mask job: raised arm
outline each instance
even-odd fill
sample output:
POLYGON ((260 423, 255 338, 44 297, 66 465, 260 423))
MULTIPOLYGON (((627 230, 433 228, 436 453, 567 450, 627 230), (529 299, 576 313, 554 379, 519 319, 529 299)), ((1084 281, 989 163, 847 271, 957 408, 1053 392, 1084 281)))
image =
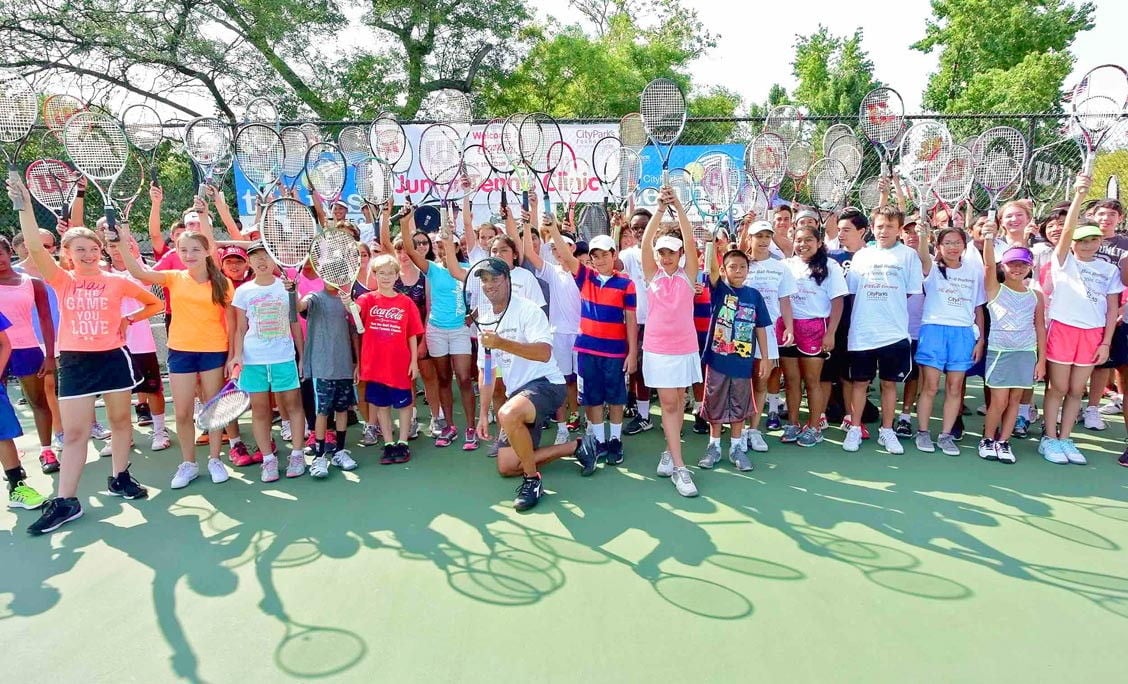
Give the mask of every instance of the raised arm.
MULTIPOLYGON (((581 262, 574 254, 573 248, 564 240, 554 217, 545 220, 545 225, 557 250, 558 258, 561 266, 574 276, 580 270, 581 262)), ((535 263, 531 253, 529 259, 535 263)), ((538 271, 543 267, 538 265, 538 271)), ((539 254, 536 259, 540 260, 539 254)))
POLYGON ((669 205, 669 197, 671 193, 668 188, 664 188, 659 192, 657 209, 648 222, 643 234, 641 242, 641 255, 644 278, 648 282, 656 275, 658 266, 654 256, 654 242, 663 216, 669 205))
POLYGON ((458 280, 464 282, 468 274, 457 260, 457 252, 452 238, 449 234, 441 236, 441 240, 444 246, 443 253, 444 264, 452 276, 458 280))
POLYGON ((400 232, 403 237, 403 243, 405 252, 420 271, 426 274, 430 266, 424 254, 422 254, 415 248, 414 241, 414 225, 413 214, 409 204, 405 208, 406 213, 400 224, 401 228, 400 232))
POLYGON ((206 193, 209 199, 212 201, 217 213, 229 236, 235 240, 243 240, 245 237, 241 230, 238 222, 234 217, 227 202, 224 194, 221 189, 214 186, 208 186, 206 193))
POLYGON ((1074 186, 1074 195, 1065 218, 1063 230, 1054 249, 1054 255, 1059 265, 1063 265, 1072 244, 1073 233, 1077 227, 1084 199, 1088 194, 1092 181, 1090 177, 1078 174, 1074 186))
MULTIPOLYGON (((534 249, 532 237, 533 227, 527 227, 523 232, 522 230, 518 242, 520 251, 533 267, 534 272, 540 272, 544 267, 544 260, 538 250, 534 249)), ((543 224, 549 231, 556 232, 554 223, 550 223, 549 217, 544 217, 543 224)))
POLYGON ((166 285, 169 277, 169 271, 156 271, 140 263, 133 254, 128 245, 120 241, 111 243, 109 248, 118 250, 122 260, 128 271, 135 278, 145 283, 160 285, 166 285))
POLYGON ((931 232, 923 220, 917 222, 918 243, 917 252, 922 264, 922 276, 928 276, 933 264, 933 259, 929 251, 929 245, 931 232))
POLYGON ((8 192, 14 203, 22 202, 22 208, 19 212, 20 226, 23 237, 31 259, 43 277, 45 281, 51 281, 61 270, 54 258, 43 246, 39 234, 39 228, 35 219, 31 195, 21 179, 14 179, 9 181, 8 192))
MULTIPOLYGON (((994 247, 995 228, 994 224, 986 224, 983 229, 983 242, 982 255, 984 266, 984 285, 988 301, 992 301, 999 292, 1000 284, 996 276, 997 267, 994 252, 994 247)), ((1037 282, 1037 273, 1032 273, 1033 280, 1037 282)))
MULTIPOLYGON (((392 200, 390 199, 381 204, 381 212, 379 217, 373 216, 372 224, 373 222, 377 234, 377 238, 383 252, 389 254, 393 253, 393 238, 391 234, 391 218, 392 200)), ((408 242, 413 248, 413 236, 409 234, 404 234, 401 228, 401 237, 403 241, 405 252, 408 248, 408 242)), ((371 208, 366 203, 363 207, 370 213, 366 215, 372 215, 371 208)))
POLYGON ((149 193, 151 204, 148 221, 148 230, 152 247, 155 255, 159 253, 163 254, 166 249, 166 242, 163 236, 161 218, 161 208, 163 201, 163 190, 162 186, 150 184, 149 193))
POLYGON ((691 283, 696 281, 699 268, 698 252, 692 226, 684 207, 681 203, 677 194, 671 191, 672 199, 672 206, 674 207, 679 224, 685 255, 685 272, 691 283))

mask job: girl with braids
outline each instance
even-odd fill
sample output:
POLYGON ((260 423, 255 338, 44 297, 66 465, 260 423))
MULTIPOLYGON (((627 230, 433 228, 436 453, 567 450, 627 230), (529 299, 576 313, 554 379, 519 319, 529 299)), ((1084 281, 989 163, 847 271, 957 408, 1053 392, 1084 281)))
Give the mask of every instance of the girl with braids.
POLYGON ((835 347, 835 339, 848 289, 843 268, 829 257, 819 229, 805 225, 795 229, 793 243, 794 255, 784 261, 796 280, 797 290, 791 299, 794 333, 794 344, 780 347, 780 355, 786 380, 787 402, 790 424, 784 427, 785 441, 795 441, 799 446, 811 447, 822 441, 821 420, 828 398, 820 381, 824 359, 835 347), (806 384, 809 414, 807 424, 800 427, 799 415, 800 395, 800 380, 806 384))
MULTIPOLYGON (((156 271, 140 264, 129 249, 118 249, 122 261, 131 275, 142 282, 167 288, 172 296, 173 321, 168 336, 168 368, 175 413, 176 431, 183 460, 171 481, 171 488, 182 488, 198 477, 199 471, 195 456, 193 411, 198 385, 202 397, 212 397, 224 386, 225 367, 231 344, 230 334, 234 327, 234 311, 230 306, 235 287, 221 271, 214 255, 214 244, 203 234, 186 230, 176 241, 176 251, 186 269, 156 271)), ((208 471, 214 484, 226 481, 230 475, 220 459, 223 429, 216 429, 210 433, 208 471)))

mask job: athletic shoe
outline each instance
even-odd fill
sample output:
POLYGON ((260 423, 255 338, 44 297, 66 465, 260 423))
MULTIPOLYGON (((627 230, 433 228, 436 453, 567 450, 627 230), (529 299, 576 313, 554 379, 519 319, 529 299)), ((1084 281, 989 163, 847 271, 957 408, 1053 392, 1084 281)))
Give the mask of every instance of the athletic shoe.
POLYGON ((1068 464, 1069 460, 1064 451, 1060 440, 1046 437, 1044 437, 1040 443, 1039 450, 1045 460, 1055 464, 1068 464))
POLYGON ((781 443, 794 443, 797 441, 798 437, 802 430, 798 425, 787 425, 783 427, 783 433, 780 438, 781 443))
POLYGON ((1125 450, 1118 459, 1118 464, 1122 466, 1128 467, 1128 446, 1126 446, 1125 450))
POLYGON ((992 439, 988 438, 984 438, 979 441, 978 448, 978 454, 980 458, 991 461, 998 460, 998 444, 1002 444, 1002 442, 997 443, 992 439))
POLYGON ((394 457, 394 464, 401 464, 409 462, 411 458, 411 452, 406 442, 400 442, 395 445, 395 449, 393 453, 394 457))
POLYGON ((817 428, 820 432, 828 429, 829 425, 827 418, 825 413, 821 413, 819 421, 817 428))
MULTIPOLYGON (((256 447, 256 451, 252 454, 252 458, 255 463, 262 464, 265 456, 260 447, 256 447)), ((271 438, 270 445, 270 453, 277 454, 277 447, 275 441, 271 438)))
POLYGON ((229 479, 230 475, 226 467, 219 458, 209 458, 207 465, 208 471, 213 483, 217 484, 225 482, 229 479))
POLYGON ((379 463, 382 465, 391 465, 395 463, 394 445, 386 443, 383 447, 381 457, 379 463))
POLYGON ((331 464, 345 471, 350 471, 355 470, 358 466, 357 462, 351 457, 351 453, 346 449, 342 449, 335 452, 330 460, 331 464))
POLYGON ((944 433, 944 434, 939 435, 937 443, 942 453, 949 456, 960 456, 960 450, 952 435, 944 433))
POLYGON ((452 426, 447 426, 441 433, 435 442, 435 446, 441 448, 450 446, 457 437, 458 435, 458 430, 452 426))
POLYGON ((933 453, 935 450, 935 446, 932 440, 929 432, 921 430, 917 432, 915 439, 915 443, 917 450, 926 453, 933 453))
POLYGON ((52 442, 52 448, 57 451, 61 452, 63 448, 64 438, 64 434, 61 432, 55 433, 52 442))
POLYGON ((58 472, 60 468, 60 464, 54 450, 49 447, 42 449, 39 458, 41 469, 44 474, 48 474, 58 472))
POLYGON ((624 428, 624 433, 627 435, 635 435, 653 429, 654 426, 648 417, 637 416, 624 428))
POLYGON ((135 407, 137 421, 136 424, 141 427, 149 426, 153 424, 153 418, 149 404, 140 403, 135 407))
POLYGON ((568 418, 566 424, 567 429, 571 432, 575 432, 579 430, 582 422, 580 417, 578 413, 572 413, 568 418))
POLYGON ((375 424, 369 424, 364 427, 360 441, 361 446, 371 446, 379 443, 380 439, 380 433, 379 426, 375 424))
MULTIPOLYGON (((229 459, 232 465, 236 467, 245 467, 256 463, 255 459, 250 455, 246 446, 243 442, 239 442, 229 448, 229 459)), ((258 454, 261 463, 261 451, 258 454)))
POLYGON ((995 443, 995 448, 998 455, 999 462, 1010 464, 1014 464, 1016 460, 1008 440, 995 443))
MULTIPOLYGON (((207 445, 210 443, 210 433, 206 432, 202 432, 196 439, 194 443, 198 446, 207 445)), ((289 437, 284 437, 284 439, 289 439, 289 437)))
POLYGON ((766 431, 772 431, 778 429, 783 425, 779 413, 776 411, 770 411, 768 414, 766 424, 766 431))
POLYGON ((287 468, 285 473, 287 478, 295 478, 304 475, 306 471, 306 463, 304 454, 300 453, 291 453, 288 460, 287 468))
POLYGON ((758 429, 746 430, 747 436, 747 443, 750 449, 757 452, 768 452, 768 446, 762 434, 758 429))
POLYGON ((1120 415, 1123 411, 1123 398, 1118 394, 1111 402, 1103 405, 1097 411, 1102 415, 1120 415))
POLYGON ((899 417, 895 423, 894 430, 898 436, 908 438, 914 436, 914 431, 910 421, 899 417))
POLYGON ((962 416, 957 416, 955 423, 950 433, 953 440, 958 441, 962 439, 965 431, 964 425, 962 420, 962 416))
POLYGON ((441 432, 442 428, 439 424, 439 422, 436 418, 432 417, 429 422, 428 430, 426 435, 432 438, 437 437, 440 432, 441 432))
POLYGON ((517 511, 524 511, 535 507, 539 501, 543 493, 543 488, 540 476, 535 476, 531 477, 525 476, 517 489, 517 495, 514 500, 514 506, 517 511))
POLYGON ((748 452, 746 447, 738 442, 730 445, 728 460, 740 471, 745 472, 753 470, 753 465, 748 456, 748 452))
POLYGON ((823 440, 822 430, 807 426, 802 429, 797 438, 796 443, 802 447, 814 447, 823 440))
POLYGON ((672 480, 677 491, 682 497, 697 497, 698 491, 693 481, 692 475, 688 468, 683 468, 676 468, 672 476, 672 480))
POLYGON ((1087 406, 1083 413, 1084 427, 1090 430, 1101 431, 1105 430, 1107 426, 1097 407, 1093 406, 1087 406))
POLYGON ((154 430, 152 435, 151 450, 155 452, 168 449, 171 445, 171 439, 167 428, 159 428, 154 430))
POLYGON ((569 441, 572 438, 566 428, 564 429, 558 429, 554 441, 554 445, 559 445, 569 441))
POLYGON ((986 416, 988 411, 986 404, 981 404, 976 408, 976 413, 981 416, 986 416))
POLYGON ((660 477, 671 477, 674 471, 674 466, 670 452, 667 450, 662 453, 660 459, 657 469, 657 475, 660 477))
POLYGON ((129 465, 128 467, 116 476, 110 476, 107 478, 108 484, 108 493, 113 496, 120 496, 128 500, 148 498, 148 490, 136 480, 129 471, 129 465))
POLYGON ((719 443, 710 442, 707 446, 704 455, 698 460, 698 467, 705 469, 712 469, 716 463, 722 460, 722 451, 719 443))
POLYGON ((185 461, 180 463, 171 481, 170 485, 172 489, 184 488, 199 476, 199 469, 197 463, 185 461))
POLYGON ((83 510, 77 498, 60 498, 49 499, 40 518, 27 528, 29 534, 40 535, 54 531, 66 523, 75 520, 83 515, 83 510))
POLYGON ((464 437, 464 443, 462 447, 464 451, 469 451, 476 450, 479 446, 477 434, 475 428, 468 427, 465 432, 464 437))
POLYGON ((1013 431, 1013 435, 1018 438, 1027 438, 1029 431, 1030 421, 1021 415, 1016 418, 1016 423, 1013 431))
POLYGON ((624 459, 624 448, 621 440, 617 438, 612 438, 603 444, 604 461, 609 465, 617 465, 622 463, 624 459))
POLYGON ((90 436, 94 439, 101 440, 106 440, 110 438, 111 434, 110 430, 97 421, 92 424, 90 436))
POLYGON ((867 426, 864 423, 860 425, 861 436, 862 440, 870 440, 871 436, 867 426))
POLYGON ((1072 439, 1065 439, 1060 440, 1063 452, 1070 464, 1083 465, 1087 465, 1087 460, 1074 443, 1072 439))
POLYGON ((279 479, 278 462, 277 456, 275 455, 269 458, 264 458, 261 464, 261 482, 274 482, 279 479))
POLYGON ((595 471, 597 466, 599 445, 594 435, 588 433, 581 439, 578 447, 575 452, 575 457, 577 461, 581 466, 581 475, 585 477, 592 475, 595 471))
POLYGON ((843 450, 850 452, 858 452, 862 441, 862 431, 860 426, 851 425, 847 430, 842 446, 843 450))
POLYGON ((281 420, 280 434, 282 441, 291 441, 292 437, 292 428, 290 420, 281 420))
POLYGON ((692 430, 696 434, 708 434, 710 431, 710 427, 707 421, 700 414, 694 415, 694 422, 692 430))
MULTIPOLYGON (((311 432, 306 438, 303 450, 306 455, 314 455, 316 452, 316 438, 315 433, 311 432)), ((328 437, 329 432, 327 429, 326 438, 326 442, 328 437)))
POLYGON ((33 488, 28 486, 25 482, 21 481, 16 483, 10 492, 8 506, 10 508, 22 508, 28 510, 33 510, 41 507, 47 502, 47 498, 40 494, 33 488))
POLYGON ((899 455, 904 453, 904 449, 892 428, 886 428, 882 427, 879 430, 878 444, 884 447, 891 454, 899 455))
POLYGON ((328 477, 329 473, 329 461, 325 456, 321 455, 322 456, 316 456, 312 461, 309 470, 310 476, 315 479, 324 479, 328 477))

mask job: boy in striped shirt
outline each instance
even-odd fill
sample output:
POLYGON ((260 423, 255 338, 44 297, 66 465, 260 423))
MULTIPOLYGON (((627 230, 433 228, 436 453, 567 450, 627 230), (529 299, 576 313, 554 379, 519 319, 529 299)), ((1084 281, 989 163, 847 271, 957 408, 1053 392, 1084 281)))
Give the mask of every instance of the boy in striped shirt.
POLYGON ((635 316, 636 298, 634 283, 625 275, 615 271, 616 249, 612 237, 604 235, 596 236, 588 245, 591 268, 580 263, 553 224, 550 232, 563 268, 572 274, 580 291, 580 332, 575 343, 580 403, 587 415, 588 433, 595 438, 606 463, 616 465, 623 461, 622 424, 627 395, 625 377, 636 370, 638 347, 638 329, 635 316), (606 403, 610 426, 604 422, 603 407, 606 403))

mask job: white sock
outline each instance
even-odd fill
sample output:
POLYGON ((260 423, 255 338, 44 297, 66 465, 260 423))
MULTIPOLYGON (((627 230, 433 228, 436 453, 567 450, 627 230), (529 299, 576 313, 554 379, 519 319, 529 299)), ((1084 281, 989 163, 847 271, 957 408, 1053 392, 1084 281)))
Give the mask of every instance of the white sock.
POLYGON ((1030 420, 1030 410, 1031 406, 1028 404, 1020 404, 1019 407, 1018 415, 1028 421, 1030 420))
POLYGON ((702 402, 695 400, 694 403, 694 409, 693 411, 694 415, 699 415, 701 411, 702 402))
POLYGON ((300 456, 304 458, 304 451, 301 449, 292 449, 291 453, 291 457, 300 456))
POLYGON ((242 443, 242 439, 239 437, 233 437, 229 439, 229 446, 232 448, 242 443))
POLYGON ((276 454, 274 453, 270 453, 268 454, 264 454, 263 457, 264 462, 269 461, 276 460, 277 458, 276 454))
POLYGON ((778 413, 780 404, 780 398, 778 394, 768 394, 767 396, 769 408, 769 412, 773 412, 778 413))
MULTIPOLYGON (((597 426, 598 424, 592 422, 588 422, 586 432, 599 440, 600 437, 597 426)), ((558 432, 560 431, 558 428, 558 432)))
POLYGON ((162 414, 154 414, 152 415, 154 430, 160 430, 165 429, 166 425, 165 420, 165 416, 162 412, 162 414))
POLYGON ((639 415, 641 419, 649 421, 650 419, 650 401, 637 400, 637 408, 639 415))
POLYGON ((709 446, 718 446, 719 448, 720 442, 720 437, 714 437, 710 436, 709 441, 709 446))
POLYGON ((911 422, 909 414, 905 413, 901 413, 899 417, 900 420, 908 422, 911 422))
POLYGON ((282 419, 281 424, 282 429, 290 429, 291 424, 289 420, 282 419))
POLYGON ((748 443, 748 436, 746 431, 743 431, 739 437, 732 441, 737 444, 747 449, 748 443))
POLYGON ((621 439, 622 433, 622 424, 610 423, 610 439, 621 439))
POLYGON ((599 424, 596 435, 596 439, 601 443, 605 442, 607 439, 606 435, 608 434, 608 424, 605 420, 605 422, 599 424))

